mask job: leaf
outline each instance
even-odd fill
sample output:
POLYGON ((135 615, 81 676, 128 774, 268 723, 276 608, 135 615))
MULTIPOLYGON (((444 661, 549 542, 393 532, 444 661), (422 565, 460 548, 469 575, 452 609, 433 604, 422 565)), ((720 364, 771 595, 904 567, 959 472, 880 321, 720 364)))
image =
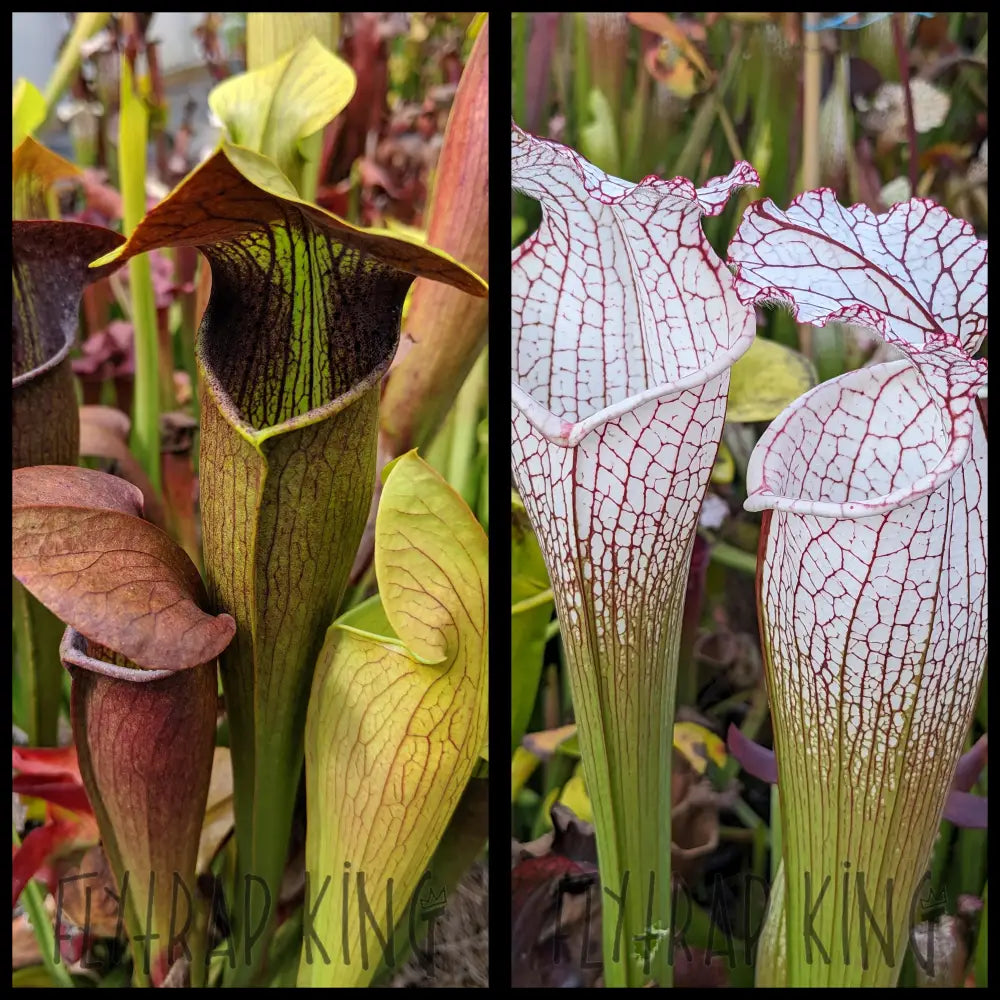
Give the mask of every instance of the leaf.
POLYGON ((178 670, 214 660, 233 638, 235 626, 229 615, 211 616, 198 607, 204 598, 200 576, 188 557, 161 531, 141 518, 141 493, 125 481, 87 469, 43 466, 15 470, 13 477, 13 572, 26 588, 59 617, 98 642, 128 657, 142 668, 178 670))
POLYGON ((972 226, 929 200, 913 199, 878 217, 862 204, 845 209, 828 188, 802 194, 783 212, 769 199, 751 204, 728 251, 737 268, 738 288, 745 301, 779 300, 792 306, 799 321, 821 326, 834 321, 860 324, 904 351, 933 343, 946 346, 958 343, 968 354, 976 351, 987 333, 987 243, 977 239, 972 226))
MULTIPOLYGON (((800 320, 818 324, 840 319, 861 323, 903 353, 903 358, 845 373, 809 391, 772 422, 754 449, 747 471, 748 509, 767 510, 758 569, 759 610, 780 791, 789 929, 810 904, 803 874, 849 866, 853 872, 880 872, 869 893, 873 913, 915 895, 943 816, 982 822, 985 809, 960 791, 948 796, 987 662, 988 477, 986 433, 975 398, 985 384, 986 362, 971 358, 987 331, 987 246, 968 225, 928 202, 913 200, 876 217, 865 207, 841 208, 827 190, 802 195, 785 214, 766 201, 751 207, 731 248, 744 298, 792 303, 800 320)), ((865 969, 843 960, 863 939, 826 905, 816 911, 816 937, 828 941, 838 986, 894 986, 906 941, 902 927, 865 969)), ((788 986, 831 983, 797 934, 787 933, 788 986)))
POLYGON ((128 874, 128 891, 124 897, 124 922, 132 942, 137 982, 159 984, 179 951, 176 930, 187 925, 196 896, 195 865, 210 778, 217 712, 217 673, 214 660, 143 682, 140 671, 125 669, 132 679, 97 671, 94 664, 104 651, 70 629, 63 645, 64 660, 72 672, 71 714, 81 773, 97 818, 103 847, 121 890, 128 874))
POLYGON ((110 406, 86 405, 79 408, 80 435, 79 453, 82 458, 98 458, 108 460, 114 465, 115 474, 139 488, 143 497, 143 513, 150 522, 165 530, 167 526, 163 507, 155 490, 138 461, 128 447, 130 420, 121 410, 110 406))
MULTIPOLYGON (((11 982, 12 988, 51 988, 61 986, 49 972, 44 965, 33 965, 14 969, 11 982)), ((33 953, 37 957, 39 953, 36 945, 33 953)), ((23 914, 18 920, 27 920, 23 914)))
POLYGON ((735 475, 735 461, 732 453, 724 441, 720 441, 720 446, 713 465, 710 482, 715 485, 728 485, 733 482, 735 475))
POLYGON ((92 821, 88 824, 73 820, 61 820, 47 823, 30 831, 24 838, 21 845, 14 854, 12 864, 12 907, 16 904, 29 880, 56 854, 74 849, 85 843, 93 843, 96 833, 92 821))
POLYGON ((774 752, 750 740, 735 724, 730 724, 727 737, 729 751, 745 772, 771 785, 777 781, 778 774, 774 752))
POLYGON ((985 988, 988 982, 988 886, 984 884, 982 899, 983 906, 976 941, 974 956, 974 965, 976 984, 985 988))
POLYGON ((84 789, 75 747, 47 747, 25 748, 14 746, 12 750, 12 767, 17 772, 13 779, 13 791, 21 796, 37 798, 65 810, 85 816, 92 816, 92 809, 84 789))
MULTIPOLYGON (((107 229, 76 223, 19 220, 13 224, 12 245, 13 316, 12 333, 12 467, 55 464, 76 465, 79 449, 79 427, 69 353, 75 339, 79 310, 85 285, 114 269, 89 270, 90 259, 121 242, 121 237, 107 229)), ((54 743, 57 738, 62 673, 57 653, 63 629, 51 614, 15 583, 15 670, 25 692, 27 727, 33 742, 54 743)), ((21 199, 23 210, 45 212, 45 200, 53 180, 77 169, 27 137, 14 153, 15 204, 21 199)))
MULTIPOLYGON (((414 284, 402 328, 405 336, 413 341, 410 351, 397 355, 384 383, 380 412, 381 439, 389 454, 398 455, 413 447, 426 448, 452 405, 475 360, 486 343, 488 304, 486 299, 462 294, 455 288, 419 277, 414 284)), ((427 217, 427 242, 447 251, 477 275, 485 277, 489 272, 489 25, 482 24, 464 68, 447 123, 427 217)))
POLYGON ((648 48, 644 60, 647 69, 657 81, 667 87, 672 94, 681 99, 686 100, 705 87, 711 78, 711 73, 698 50, 681 27, 664 13, 637 12, 628 14, 629 20, 638 27, 661 37, 660 48, 648 48))
POLYGON ((12 158, 13 213, 15 219, 50 219, 50 191, 60 181, 82 177, 82 171, 76 166, 37 142, 31 136, 27 136, 15 147, 12 158))
POLYGON ((74 746, 46 748, 33 748, 12 746, 12 767, 23 775, 42 778, 57 778, 63 780, 80 781, 80 774, 76 751, 74 746))
POLYGON ((23 77, 18 79, 14 85, 12 102, 13 108, 13 125, 12 148, 16 149, 24 139, 44 122, 47 112, 45 99, 41 92, 29 81, 23 77))
MULTIPOLYGON (((364 873, 367 898, 374 914, 384 913, 389 884, 396 902, 410 898, 472 773, 487 732, 487 540, 479 524, 455 492, 413 452, 393 464, 383 490, 376 523, 375 564, 382 610, 353 616, 332 626, 317 665, 306 731, 307 829, 307 868, 314 886, 330 875, 339 881, 345 869, 364 873)), ((355 961, 346 965, 338 948, 331 966, 305 960, 300 967, 300 985, 365 985, 370 974, 355 961)), ((360 927, 353 903, 346 928, 341 926, 341 903, 329 901, 319 908, 314 922, 320 941, 348 941, 350 956, 357 953, 360 927)))
MULTIPOLYGON (((511 615, 511 746, 518 747, 527 728, 537 696, 543 665, 547 626, 552 617, 553 604, 551 599, 511 615)), ((548 577, 541 551, 525 514, 512 508, 511 573, 511 605, 516 606, 549 590, 548 577)))
POLYGON ((757 337, 747 352, 734 363, 731 373, 726 417, 728 421, 745 423, 770 421, 792 402, 817 383, 813 365, 802 354, 776 342, 757 337))
POLYGON ((611 174, 619 174, 621 169, 617 128, 611 106, 606 95, 600 89, 591 89, 588 101, 591 120, 580 128, 580 143, 581 151, 592 163, 611 174))
POLYGON ((565 741, 576 735, 577 729, 576 724, 570 724, 553 729, 535 732, 525 735, 522 742, 524 747, 536 757, 542 760, 548 760, 553 756, 565 741))
POLYGON ((304 160, 299 149, 300 142, 321 129, 346 107, 355 91, 356 81, 352 68, 313 37, 309 38, 269 65, 231 77, 214 88, 209 96, 209 105, 223 124, 232 143, 271 158, 285 176, 294 180, 298 177, 304 160))
POLYGON ((246 31, 247 65, 252 69, 262 68, 284 55, 310 36, 332 51, 336 51, 340 37, 340 14, 324 12, 282 12, 275 13, 252 13, 247 16, 246 31))
POLYGON ((578 763, 573 774, 563 787, 558 799, 559 803, 568 807, 579 819, 589 823, 593 821, 593 812, 584 782, 582 770, 582 765, 578 763))
POLYGON ((13 671, 15 683, 19 686, 21 696, 19 710, 14 717, 24 728, 32 745, 44 747, 57 745, 59 738, 59 722, 62 704, 62 671, 59 659, 59 648, 64 630, 64 624, 24 589, 17 580, 12 580, 13 671))
MULTIPOLYGON (((200 487, 205 569, 212 606, 231 614, 237 623, 236 639, 220 660, 234 760, 239 868, 264 880, 274 898, 279 893, 295 803, 295 778, 301 767, 307 701, 317 655, 340 602, 370 506, 374 482, 380 383, 397 346, 402 301, 416 275, 445 282, 474 295, 485 295, 485 283, 447 255, 393 234, 358 228, 298 198, 290 182, 272 159, 224 141, 218 150, 148 214, 114 258, 120 260, 166 246, 197 246, 212 264, 211 295, 198 339, 201 434, 200 487)), ((236 977, 252 975, 253 964, 240 955, 236 977)), ((236 929, 239 943, 250 938, 236 929)))
MULTIPOLYGON (((56 889, 64 921, 70 926, 81 929, 80 939, 85 934, 90 938, 118 938, 123 930, 123 923, 119 905, 120 894, 107 856, 97 840, 99 836, 95 821, 94 828, 94 842, 82 852, 75 852, 74 856, 58 863, 55 867, 56 889)), ((180 893, 178 888, 178 918, 182 915, 180 893)), ((79 939, 78 944, 82 953, 84 941, 79 939)), ((63 959, 69 961, 68 955, 63 959)))
POLYGON ((726 744, 720 737, 705 727, 693 722, 679 721, 674 724, 673 744, 682 754, 696 774, 703 775, 706 771, 708 762, 711 761, 721 768, 726 764, 726 744))
POLYGON ((721 261, 706 263, 707 244, 700 224, 701 216, 719 214, 734 191, 758 179, 749 164, 739 162, 728 176, 714 178, 698 190, 689 180, 648 178, 636 186, 603 174, 568 148, 532 137, 512 125, 512 169, 515 189, 542 202, 543 224, 513 252, 513 395, 515 407, 529 415, 549 441, 571 447, 598 426, 643 404, 706 382, 727 369, 753 342, 753 316, 738 299, 732 277, 721 261), (544 294, 547 271, 570 276, 555 293, 544 294), (559 365, 538 362, 570 351, 574 371, 565 373, 559 365))
POLYGON ((233 774, 230 750, 225 747, 215 747, 206 807, 199 843, 196 870, 198 874, 208 871, 212 861, 233 830, 235 818, 233 794, 233 774))
POLYGON ((511 799, 512 805, 516 800, 521 790, 539 765, 539 758, 522 746, 514 746, 511 761, 511 799))
POLYGON ((15 793, 29 798, 36 798, 57 807, 61 810, 67 810, 74 813, 91 814, 91 808, 85 792, 79 780, 74 783, 62 781, 47 781, 36 779, 26 779, 15 775, 11 786, 15 793))
MULTIPOLYGON (((338 260, 354 269, 358 262, 351 251, 403 272, 449 283, 472 295, 485 296, 486 284, 446 254, 424 244, 379 230, 358 228, 317 206, 301 201, 274 162, 257 153, 223 142, 218 150, 186 178, 148 214, 124 246, 91 263, 94 268, 167 246, 196 246, 206 254, 216 269, 227 254, 241 261, 247 252, 262 257, 265 276, 269 253, 280 250, 261 240, 261 235, 282 228, 300 238, 317 241, 311 250, 323 253, 321 237, 327 237, 338 260)), ((283 264, 290 266, 286 251, 283 264)))

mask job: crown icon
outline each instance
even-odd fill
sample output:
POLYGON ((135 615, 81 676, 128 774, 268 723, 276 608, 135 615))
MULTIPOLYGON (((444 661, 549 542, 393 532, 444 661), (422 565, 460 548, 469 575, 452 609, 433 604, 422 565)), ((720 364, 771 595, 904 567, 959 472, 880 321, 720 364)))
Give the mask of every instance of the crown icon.
POLYGON ((432 887, 428 886, 426 893, 419 900, 420 908, 423 913, 428 913, 443 910, 446 904, 446 891, 443 887, 437 894, 432 887))

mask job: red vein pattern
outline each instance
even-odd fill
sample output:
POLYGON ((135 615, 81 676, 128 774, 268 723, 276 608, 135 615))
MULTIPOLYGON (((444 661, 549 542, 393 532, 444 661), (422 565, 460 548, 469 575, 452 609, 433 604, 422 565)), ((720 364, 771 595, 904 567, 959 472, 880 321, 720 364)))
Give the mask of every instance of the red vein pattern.
POLYGON ((739 266, 740 292, 750 303, 768 299, 791 303, 799 320, 820 324, 835 318, 865 323, 903 351, 906 359, 847 373, 808 392, 774 421, 760 440, 748 468, 748 509, 771 509, 759 579, 759 599, 782 800, 789 928, 802 927, 827 876, 832 884, 815 913, 815 930, 833 960, 805 959, 803 935, 789 934, 789 985, 894 985, 907 938, 906 913, 921 882, 976 702, 987 656, 987 499, 986 434, 974 397, 985 380, 985 363, 969 359, 986 333, 986 245, 974 239, 968 226, 926 202, 913 201, 877 219, 864 208, 843 209, 824 191, 803 195, 786 215, 767 202, 752 206, 730 249, 739 266), (890 891, 896 918, 888 956, 871 940, 868 964, 860 962, 861 876, 866 900, 882 926, 890 891))
MULTIPOLYGON (((512 254, 512 460, 514 477, 546 558, 567 650, 588 789, 595 811, 602 874, 612 884, 641 859, 658 858, 658 902, 651 910, 654 924, 668 926, 669 776, 677 646, 691 543, 723 427, 730 365, 754 340, 753 314, 736 296, 733 278, 705 240, 699 217, 720 212, 733 190, 758 180, 746 162, 699 190, 688 180, 648 178, 634 186, 603 174, 571 150, 512 128, 512 184, 543 204, 539 230, 512 254), (636 821, 634 802, 659 823, 636 821)), ((626 917, 626 936, 645 927, 645 912, 626 917)), ((647 886, 649 872, 633 870, 630 877, 647 886)), ((648 889, 632 894, 640 910, 648 889)))
MULTIPOLYGON (((879 217, 862 205, 845 208, 836 201, 833 191, 823 189, 803 194, 783 213, 770 199, 751 204, 729 248, 730 261, 737 266, 737 290, 744 300, 755 303, 774 302, 791 306, 798 320, 820 326, 835 321, 864 325, 910 358, 942 418, 935 437, 943 443, 939 460, 908 486, 913 493, 928 493, 943 484, 965 460, 977 418, 975 396, 986 384, 986 361, 972 359, 987 331, 987 244, 977 239, 970 224, 956 218, 929 200, 914 199, 879 217)), ((835 516, 862 516, 892 507, 905 496, 906 484, 898 482, 891 496, 871 495, 851 504, 818 498, 813 513, 835 516)), ((770 506, 778 485, 766 479, 752 509, 770 506)))
POLYGON ((64 661, 73 678, 71 699, 73 732, 82 776, 118 886, 124 891, 128 875, 124 920, 137 957, 142 954, 156 986, 179 953, 180 936, 193 905, 183 897, 194 898, 197 854, 210 782, 217 711, 217 674, 214 660, 146 683, 136 683, 87 668, 87 661, 92 659, 136 673, 125 657, 90 642, 70 628, 63 647, 72 654, 64 661), (141 946, 138 934, 149 935, 141 946))

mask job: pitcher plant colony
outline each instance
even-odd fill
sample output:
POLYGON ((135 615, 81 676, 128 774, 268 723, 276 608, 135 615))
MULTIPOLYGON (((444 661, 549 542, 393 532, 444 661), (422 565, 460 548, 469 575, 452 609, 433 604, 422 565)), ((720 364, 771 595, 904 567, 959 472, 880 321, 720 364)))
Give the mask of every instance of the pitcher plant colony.
POLYGON ((315 13, 205 14, 193 37, 213 82, 207 101, 171 117, 151 13, 76 13, 44 92, 23 79, 14 84, 12 150, 13 986, 226 988, 448 985, 559 987, 986 986, 988 979, 987 755, 987 39, 985 14, 632 13, 315 13), (488 378, 489 239, 504 243, 510 205, 510 299, 494 310, 493 376, 488 378), (494 559, 510 545, 510 620, 504 578, 490 630, 490 496, 494 559), (504 766, 510 732, 510 813, 490 802, 489 754, 504 766), (489 91, 489 27, 498 16, 512 53, 489 91), (511 412, 509 465, 505 431, 490 463, 489 401, 511 412), (511 955, 488 954, 487 912, 510 933, 511 955), (489 864, 493 903, 474 888, 489 864))
MULTIPOLYGON (((551 985, 895 986, 901 979, 985 985, 986 891, 981 875, 960 924, 953 898, 940 927, 920 915, 939 885, 956 824, 974 836, 986 826, 986 800, 970 792, 986 761, 985 723, 987 496, 986 423, 987 244, 974 225, 931 198, 876 194, 850 207, 820 181, 804 134, 802 177, 813 189, 778 201, 741 188, 776 190, 777 172, 761 132, 790 58, 776 42, 781 35, 804 48, 803 129, 812 128, 809 75, 820 58, 813 15, 799 15, 521 14, 513 24, 511 396, 514 549, 511 621, 519 660, 511 660, 515 706, 524 706, 512 761, 516 833, 513 884, 515 983, 551 985), (755 581, 763 691, 712 697, 697 671, 739 645, 732 598, 714 602, 713 620, 697 631, 713 563, 755 581), (869 361, 830 371, 830 336, 871 344, 869 361), (780 347, 767 311, 776 307, 799 324, 780 347), (734 59, 752 62, 764 90, 749 96, 734 59), (740 795, 773 784, 760 812, 740 795), (773 752, 751 739, 769 715, 773 752), (743 85, 737 129, 726 90, 743 85), (771 883, 767 910, 746 893, 771 883), (665 136, 665 117, 693 132, 665 136), (707 92, 693 117, 684 108, 699 90, 707 92), (732 219, 729 243, 711 216, 732 219), (814 360, 834 376, 816 384, 814 360), (569 884, 587 904, 564 903, 569 884), (703 130, 717 113, 719 142, 703 130), (706 50, 724 62, 716 74, 705 59, 706 50), (523 538, 529 523, 538 544, 533 553, 523 538)), ((853 44, 826 38, 835 72, 845 69, 853 44)), ((885 26, 906 40, 914 24, 895 14, 885 26)), ((839 112, 835 77, 819 121, 839 112)))

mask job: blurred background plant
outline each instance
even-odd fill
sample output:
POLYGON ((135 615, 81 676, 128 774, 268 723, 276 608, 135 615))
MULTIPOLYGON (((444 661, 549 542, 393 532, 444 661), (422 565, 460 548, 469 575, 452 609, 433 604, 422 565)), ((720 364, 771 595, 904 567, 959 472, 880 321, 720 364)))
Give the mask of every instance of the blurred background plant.
MULTIPOLYGON (((633 183, 648 175, 689 177, 700 185, 746 158, 760 174, 760 188, 747 190, 703 227, 721 257, 748 203, 769 196, 784 208, 804 190, 829 185, 844 204, 862 203, 879 213, 914 194, 934 200, 987 236, 987 16, 983 13, 919 14, 729 13, 514 13, 512 17, 512 115, 518 126, 570 146, 602 169, 633 183)), ((770 741, 754 592, 760 517, 744 513, 746 460, 767 422, 812 384, 884 358, 876 338, 851 326, 798 327, 786 310, 758 312, 758 342, 733 369, 726 427, 692 558, 682 639, 675 748, 673 868, 684 878, 693 910, 685 935, 692 954, 676 954, 675 985, 749 985, 753 979, 751 942, 759 931, 767 884, 780 855, 774 793, 728 755, 723 740, 730 723, 764 744, 770 741)), ((519 499, 512 495, 512 804, 515 982, 554 985, 593 984, 597 977, 579 958, 600 953, 599 914, 563 908, 561 923, 553 919, 558 887, 568 875, 578 884, 594 879, 591 816, 573 732, 573 709, 545 568, 519 499), (553 965, 553 933, 570 935, 562 961, 553 965), (553 805, 573 810, 572 828, 553 805)), ((986 985, 986 831, 956 829, 944 821, 933 858, 934 940, 954 958, 936 968, 937 983, 986 985)), ((540 218, 538 204, 516 193, 512 197, 512 246, 534 231, 540 218)), ((926 984, 928 975, 909 954, 899 985, 926 984)), ((968 746, 987 728, 985 682, 968 746)), ((986 793, 985 771, 974 790, 986 793)))
MULTIPOLYGON (((13 18, 13 146, 29 134, 80 169, 55 180, 48 203, 51 217, 86 222, 128 234, 143 216, 216 149, 222 129, 208 107, 207 94, 218 82, 247 69, 246 13, 14 13, 13 18)), ((195 339, 211 286, 208 264, 191 246, 153 252, 85 288, 76 343, 70 354, 80 412, 80 463, 121 475, 143 490, 147 517, 170 534, 202 567, 198 490, 198 401, 195 339)), ((424 239, 448 117, 482 17, 471 13, 360 13, 339 14, 338 54, 353 67, 358 87, 353 101, 317 136, 315 202, 357 225, 393 229, 410 238, 424 239)), ((445 432, 419 442, 429 461, 457 488, 485 528, 488 522, 486 356, 477 340, 466 388, 456 384, 463 434, 454 434, 451 410, 439 421, 445 432)), ((416 962, 399 975, 409 984, 485 984, 487 951, 485 868, 479 865, 456 897, 461 915, 444 920, 468 946, 467 953, 428 969, 416 962)), ((231 876, 232 779, 223 720, 198 872, 210 880, 231 876)), ((38 915, 53 902, 29 876, 26 897, 33 923, 15 908, 14 985, 48 984, 55 973, 38 962, 51 954, 51 930, 39 927, 38 915)), ((274 942, 273 979, 294 981, 298 958, 297 917, 303 894, 301 849, 292 864, 280 906, 285 925, 274 942)), ((49 882, 82 862, 78 843, 70 836, 48 836, 46 856, 33 859, 49 882)), ((15 795, 14 843, 41 826, 54 799, 15 795)), ((29 684, 13 673, 14 743, 24 743, 30 714, 29 684)), ((345 611, 375 592, 371 565, 363 567, 340 609, 345 611)), ((94 985, 103 973, 82 967, 77 947, 70 971, 76 985, 94 985)), ((69 741, 67 681, 60 709, 60 745, 69 741)), ((112 986, 123 970, 119 967, 100 984, 112 986)), ((209 984, 219 980, 218 962, 209 971, 209 984)), ((440 192, 443 209, 450 203, 448 190, 440 192)), ((216 940, 226 923, 212 925, 216 940)), ((486 202, 479 206, 485 230, 486 202)))

